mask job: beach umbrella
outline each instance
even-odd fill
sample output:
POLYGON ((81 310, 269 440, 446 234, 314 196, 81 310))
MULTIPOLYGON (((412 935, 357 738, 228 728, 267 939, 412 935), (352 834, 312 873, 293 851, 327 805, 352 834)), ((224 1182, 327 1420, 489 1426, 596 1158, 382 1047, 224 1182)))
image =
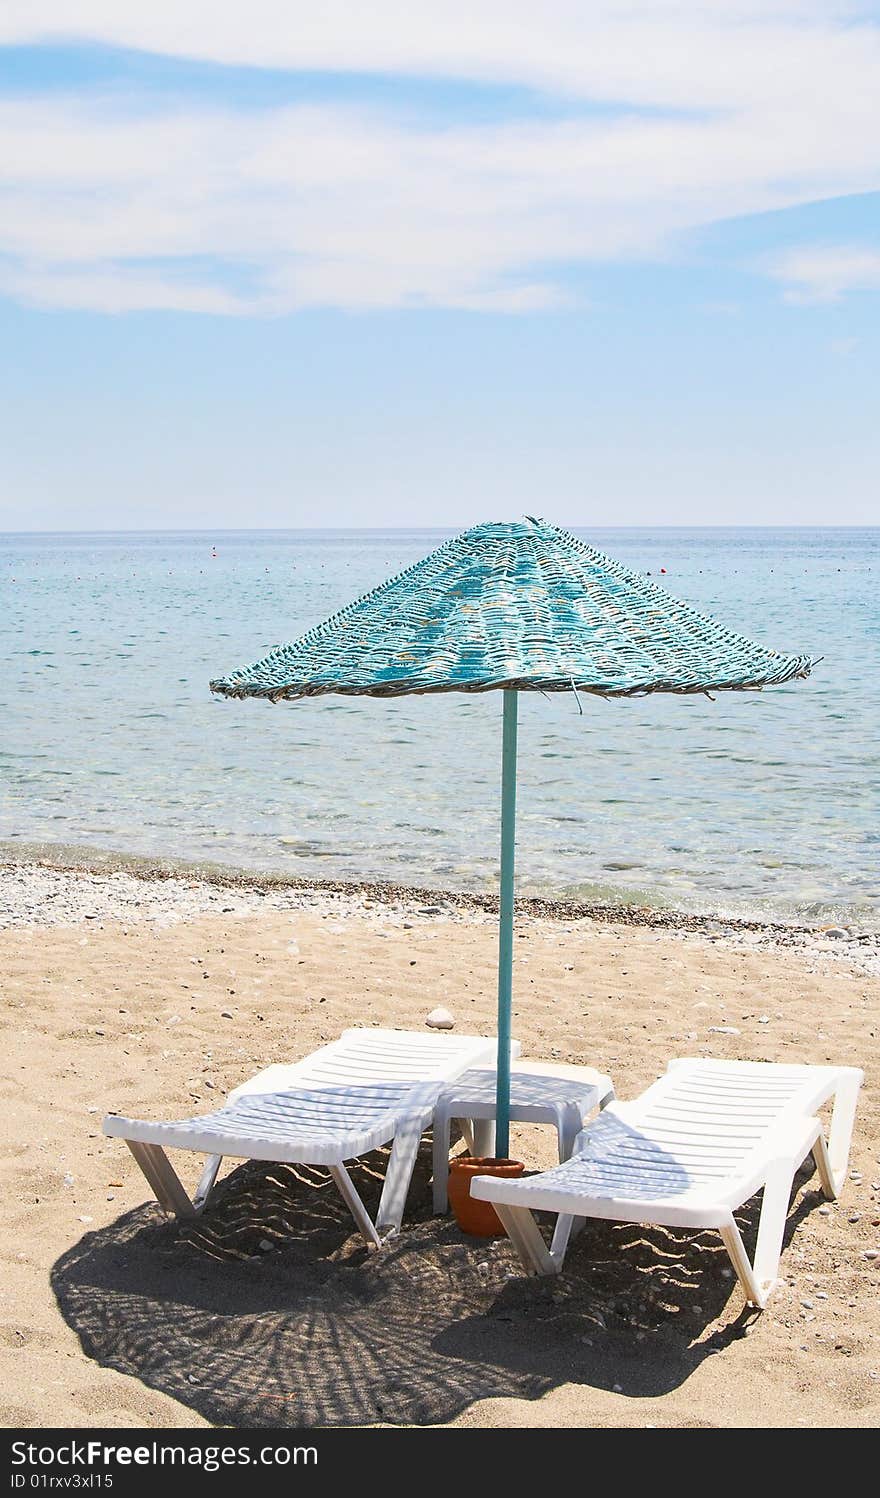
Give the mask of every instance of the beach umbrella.
POLYGON ((276 647, 262 660, 210 683, 213 692, 234 698, 259 697, 271 702, 329 694, 380 697, 433 693, 503 691, 496 1155, 508 1154, 518 693, 568 691, 612 698, 662 692, 685 694, 760 688, 809 675, 811 660, 805 656, 785 656, 741 636, 564 530, 527 516, 522 522, 481 524, 465 531, 287 645, 276 647))

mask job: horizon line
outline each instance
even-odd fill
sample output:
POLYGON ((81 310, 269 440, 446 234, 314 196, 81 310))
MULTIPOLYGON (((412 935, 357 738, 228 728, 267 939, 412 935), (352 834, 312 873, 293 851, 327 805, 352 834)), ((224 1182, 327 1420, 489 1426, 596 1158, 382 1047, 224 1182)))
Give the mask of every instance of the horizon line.
MULTIPOLYGON (((109 527, 16 529, 0 530, 0 536, 104 536, 191 535, 196 536, 261 534, 312 534, 405 532, 420 534, 456 533, 461 529, 471 529, 472 524, 421 526, 392 524, 371 526, 309 526, 189 527, 113 528, 109 527)), ((674 522, 579 525, 572 523, 558 527, 575 531, 675 530, 690 531, 756 530, 814 531, 819 530, 880 530, 880 525, 857 521, 843 522, 786 523, 760 522, 748 524, 723 522, 692 524, 674 522)))

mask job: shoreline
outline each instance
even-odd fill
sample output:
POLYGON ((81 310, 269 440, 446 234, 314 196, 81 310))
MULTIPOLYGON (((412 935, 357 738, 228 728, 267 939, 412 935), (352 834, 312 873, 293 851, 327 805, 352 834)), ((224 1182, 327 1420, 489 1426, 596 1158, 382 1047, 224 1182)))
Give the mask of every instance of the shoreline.
MULTIPOLYGON (((198 919, 203 915, 315 910, 346 916, 380 915, 394 923, 443 919, 482 924, 497 920, 498 898, 493 894, 401 885, 387 881, 316 879, 83 848, 45 845, 23 850, 20 857, 0 856, 0 929, 143 920, 161 924, 198 919)), ((631 928, 737 946, 798 950, 819 958, 844 959, 869 974, 880 975, 880 933, 846 924, 824 926, 632 905, 523 896, 516 900, 516 921, 574 928, 586 924, 631 928)))

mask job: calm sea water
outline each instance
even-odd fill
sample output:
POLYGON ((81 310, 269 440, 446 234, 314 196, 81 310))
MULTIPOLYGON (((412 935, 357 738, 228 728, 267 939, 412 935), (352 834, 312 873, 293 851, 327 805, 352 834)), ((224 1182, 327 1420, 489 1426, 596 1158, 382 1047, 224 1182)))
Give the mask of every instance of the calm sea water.
MULTIPOLYGON (((211 699, 207 680, 258 657, 431 550, 446 532, 259 532, 0 536, 0 779, 0 840, 19 846, 46 841, 321 876, 373 878, 457 888, 492 888, 497 867, 501 694, 375 701, 334 698, 278 706, 211 699)), ((522 891, 650 901, 693 909, 832 919, 848 917, 880 925, 880 530, 621 530, 595 529, 587 538, 628 564, 657 576, 672 591, 775 648, 825 657, 810 680, 761 693, 609 702, 586 697, 582 717, 569 694, 521 700, 518 870, 522 891)))

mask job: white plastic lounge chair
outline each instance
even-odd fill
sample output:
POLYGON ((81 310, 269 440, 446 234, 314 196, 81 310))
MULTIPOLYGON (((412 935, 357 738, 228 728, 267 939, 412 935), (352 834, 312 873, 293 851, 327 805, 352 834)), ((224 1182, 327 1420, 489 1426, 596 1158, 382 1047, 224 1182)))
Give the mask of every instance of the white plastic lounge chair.
POLYGON ((720 1232, 748 1301, 763 1309, 776 1282, 793 1177, 802 1160, 812 1151, 826 1197, 836 1198, 845 1179, 857 1098, 863 1072, 854 1068, 682 1059, 635 1101, 611 1103, 578 1137, 574 1154, 566 1163, 518 1181, 481 1176, 471 1182, 471 1195, 492 1202, 528 1273, 549 1275, 560 1272, 573 1226, 589 1217, 720 1232), (763 1195, 754 1265, 750 1262, 733 1214, 761 1189, 763 1195), (536 1210, 560 1214, 549 1250, 531 1213, 536 1210), (834 1106, 827 1148, 817 1110, 833 1098, 834 1106))
MULTIPOLYGON (((399 1229, 422 1133, 431 1122, 434 1104, 444 1086, 473 1065, 490 1061, 497 1051, 495 1038, 355 1028, 295 1064, 270 1066, 232 1092, 224 1105, 213 1113, 172 1122, 151 1122, 110 1115, 103 1120, 104 1133, 125 1140, 164 1210, 184 1218, 200 1213, 207 1203, 224 1156, 327 1166, 369 1248, 399 1229), (393 1141, 375 1226, 355 1188, 344 1162, 393 1141), (191 1200, 165 1153, 168 1147, 205 1153, 208 1158, 194 1196, 191 1200)), ((512 1042, 511 1056, 519 1054, 519 1044, 512 1042)))

